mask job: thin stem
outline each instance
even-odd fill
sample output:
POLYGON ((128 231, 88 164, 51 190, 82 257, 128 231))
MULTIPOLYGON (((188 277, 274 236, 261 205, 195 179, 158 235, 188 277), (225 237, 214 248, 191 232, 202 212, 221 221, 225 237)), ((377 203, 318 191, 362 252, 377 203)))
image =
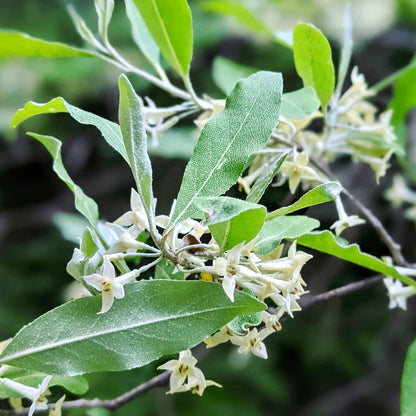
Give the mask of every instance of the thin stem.
POLYGON ((378 93, 392 84, 402 75, 406 72, 412 69, 416 68, 416 60, 412 60, 409 64, 398 70, 377 83, 372 87, 369 89, 378 93))
POLYGON ((312 306, 316 303, 323 301, 328 301, 332 299, 342 297, 361 290, 374 285, 382 281, 385 276, 383 275, 378 275, 342 286, 332 290, 316 295, 305 296, 302 300, 301 303, 302 310, 306 309, 312 306))
POLYGON ((200 99, 195 92, 192 85, 189 75, 188 75, 183 78, 183 80, 186 88, 193 101, 194 101, 197 106, 203 110, 212 110, 213 106, 207 102, 203 100, 200 99))
MULTIPOLYGON (((94 399, 90 400, 82 399, 64 402, 62 405, 62 409, 86 408, 101 408, 113 411, 118 409, 137 398, 143 395, 150 390, 159 387, 167 387, 169 379, 171 373, 169 371, 158 375, 147 381, 139 385, 127 392, 111 400, 106 400, 94 399)), ((0 416, 27 415, 29 411, 29 408, 23 408, 19 410, 0 410, 0 416)), ((45 411, 49 411, 55 407, 51 403, 45 411)), ((41 410, 37 411, 41 413, 41 410)))

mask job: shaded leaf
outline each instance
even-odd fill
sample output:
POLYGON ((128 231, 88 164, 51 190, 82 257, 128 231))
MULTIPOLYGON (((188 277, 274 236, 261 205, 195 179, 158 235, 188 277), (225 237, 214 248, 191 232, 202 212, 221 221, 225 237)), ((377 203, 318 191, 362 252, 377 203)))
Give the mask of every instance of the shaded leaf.
POLYGON ((345 239, 337 237, 332 233, 327 230, 325 231, 317 231, 303 236, 297 239, 298 244, 311 248, 316 250, 342 259, 385 275, 391 276, 400 280, 404 283, 416 287, 416 282, 412 279, 402 275, 393 267, 388 265, 378 258, 366 253, 362 252, 357 244, 349 244, 345 239))
POLYGON ((0 30, 0 57, 17 56, 34 57, 32 56, 49 57, 91 57, 95 56, 91 52, 64 44, 55 42, 51 42, 33 37, 24 33, 0 30))
POLYGON ((276 210, 267 214, 267 220, 271 220, 273 218, 291 213, 292 212, 312 206, 332 201, 341 193, 342 187, 338 182, 328 182, 323 184, 319 185, 306 193, 301 197, 294 203, 286 207, 283 207, 276 210))
POLYGON ((186 0, 151 0, 147 1, 137 0, 133 0, 148 29, 163 55, 176 71, 185 79, 189 71, 192 54, 193 43, 192 38, 192 19, 190 10, 186 0))
POLYGON ((214 60, 213 65, 213 79, 217 87, 223 91, 227 96, 233 89, 238 81, 251 75, 259 71, 258 69, 247 66, 240 64, 228 59, 221 56, 217 56, 214 60))
POLYGON ((124 370, 142 366, 163 356, 193 347, 238 315, 264 310, 265 305, 252 297, 240 291, 236 291, 235 302, 231 302, 225 294, 220 284, 197 281, 151 280, 133 283, 126 286, 126 295, 124 299, 116 301, 110 311, 104 314, 97 314, 101 307, 101 297, 86 297, 69 302, 43 315, 22 329, 6 348, 0 358, 0 362, 59 375, 74 375, 92 372, 124 370))
POLYGON ((287 155, 286 153, 280 155, 275 158, 270 158, 266 164, 262 173, 252 186, 249 193, 246 198, 247 201, 255 203, 259 202, 268 187, 279 170, 287 155))
POLYGON ((304 216, 282 216, 266 221, 263 228, 256 239, 255 246, 255 252, 259 255, 264 255, 274 250, 280 244, 283 239, 295 239, 305 234, 318 227, 320 223, 318 220, 304 216))
POLYGON ((243 241, 247 243, 255 237, 263 226, 266 215, 266 207, 239 199, 228 197, 220 197, 208 198, 196 198, 195 205, 207 214, 207 219, 205 223, 209 228, 212 235, 215 239, 219 246, 221 253, 230 249, 243 241))
POLYGON ((178 280, 185 280, 185 274, 182 272, 176 271, 178 272, 174 273, 176 267, 172 264, 168 264, 167 260, 162 260, 156 265, 154 278, 157 279, 178 280))
POLYGON ((218 196, 226 191, 235 183, 242 172, 250 155, 264 147, 273 129, 278 123, 282 90, 282 79, 281 74, 266 72, 259 72, 238 83, 228 98, 223 112, 211 118, 206 124, 196 145, 192 156, 186 168, 177 200, 176 206, 167 232, 185 219, 194 215, 197 210, 194 205, 194 198, 203 196, 212 197, 218 196))
POLYGON ((282 105, 281 114, 287 118, 296 119, 303 119, 308 117, 315 111, 319 109, 320 103, 315 91, 312 87, 306 87, 301 89, 288 93, 283 94, 282 101, 282 105))
POLYGON ((61 153, 62 142, 51 136, 47 136, 34 133, 26 133, 30 136, 37 140, 46 148, 53 158, 53 170, 57 175, 70 189, 73 193, 75 198, 75 207, 90 223, 94 227, 96 227, 98 223, 98 207, 94 200, 87 196, 78 185, 74 183, 68 174, 63 164, 61 153))
POLYGON ((331 48, 328 41, 321 31, 312 25, 302 23, 297 25, 294 30, 294 43, 293 48, 295 64, 298 75, 302 78, 304 86, 314 88, 320 100, 322 109, 324 110, 333 93, 334 89, 335 79, 331 48))
POLYGON ((32 101, 27 102, 24 107, 18 110, 14 116, 11 123, 11 128, 14 128, 24 121, 34 116, 42 114, 63 113, 61 112, 68 113, 77 121, 82 124, 95 126, 101 133, 109 145, 114 149, 129 163, 129 159, 125 149, 121 132, 119 125, 115 123, 67 103, 63 98, 57 97, 46 103, 36 103, 32 101))
MULTIPOLYGON (((39 385, 47 375, 39 372, 35 372, 11 366, 3 376, 17 382, 28 386, 37 388, 39 385)), ((59 376, 53 376, 48 386, 48 387, 59 386, 63 387, 71 393, 81 395, 87 392, 88 388, 88 383, 84 376, 67 377, 59 376)), ((13 390, 6 387, 0 383, 0 399, 9 398, 22 398, 23 396, 13 390)))
POLYGON ((255 313, 239 315, 226 325, 230 330, 239 335, 245 335, 250 327, 257 326, 261 324, 262 320, 262 312, 255 312, 255 313))
POLYGON ((414 416, 416 413, 416 340, 414 340, 408 349, 406 355, 402 377, 401 382, 401 393, 400 402, 401 416, 414 416))
POLYGON ((96 10, 98 17, 98 30, 100 35, 103 40, 108 40, 108 27, 111 20, 114 8, 114 0, 94 0, 96 10))

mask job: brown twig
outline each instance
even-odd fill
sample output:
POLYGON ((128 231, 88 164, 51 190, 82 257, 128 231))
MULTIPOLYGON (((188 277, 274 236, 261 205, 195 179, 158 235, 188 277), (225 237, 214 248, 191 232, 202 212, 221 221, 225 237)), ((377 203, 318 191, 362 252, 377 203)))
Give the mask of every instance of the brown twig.
POLYGON ((348 284, 344 286, 322 293, 318 295, 313 295, 305 296, 301 304, 302 310, 306 309, 312 306, 316 303, 322 301, 327 301, 335 298, 342 297, 366 288, 382 281, 385 276, 383 275, 377 275, 372 277, 348 284))

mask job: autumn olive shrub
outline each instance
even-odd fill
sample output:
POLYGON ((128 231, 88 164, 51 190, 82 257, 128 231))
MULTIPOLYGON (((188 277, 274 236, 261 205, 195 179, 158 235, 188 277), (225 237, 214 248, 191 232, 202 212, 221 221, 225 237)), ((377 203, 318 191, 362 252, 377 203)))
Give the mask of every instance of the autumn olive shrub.
MULTIPOLYGON (((266 338, 281 330, 283 317, 293 317, 306 290, 307 276, 301 276, 303 266, 312 259, 311 248, 362 266, 383 275, 391 307, 406 309, 406 299, 416 293, 415 270, 408 264, 381 223, 334 178, 328 165, 340 155, 350 155, 353 162, 366 163, 373 169, 377 183, 384 174, 394 153, 403 158, 403 144, 397 139, 392 124, 393 108, 381 113, 369 100, 380 89, 399 78, 398 74, 370 89, 356 66, 348 73, 352 48, 351 25, 346 11, 344 42, 336 78, 329 42, 314 25, 299 23, 290 34, 273 34, 276 40, 292 50, 297 73, 303 81, 304 89, 284 93, 282 74, 262 71, 240 79, 249 69, 220 57, 214 64, 217 82, 228 96, 223 101, 195 93, 189 75, 192 53, 192 22, 187 0, 124 1, 135 43, 152 66, 153 74, 130 64, 109 42, 108 29, 114 5, 113 0, 95 0, 98 22, 98 34, 93 33, 73 8, 69 9, 77 30, 89 47, 80 49, 14 32, 0 32, 2 55, 45 56, 88 56, 103 59, 131 76, 140 76, 177 98, 178 103, 162 109, 149 98, 139 98, 126 75, 119 76, 119 118, 117 123, 75 107, 59 96, 44 104, 29 102, 13 116, 12 128, 39 114, 68 113, 79 123, 95 126, 109 145, 119 153, 131 169, 137 187, 130 192, 131 209, 112 222, 100 221, 97 204, 72 181, 62 162, 60 141, 51 136, 30 132, 29 136, 40 142, 52 156, 54 171, 74 193, 76 208, 89 222, 66 269, 81 289, 79 297, 52 310, 25 326, 14 338, 1 343, 0 398, 9 398, 12 406, 19 408, 22 398, 31 400, 26 413, 50 409, 50 414, 60 415, 61 408, 98 406, 113 409, 150 388, 168 381, 170 394, 187 391, 201 395, 208 386, 222 387, 216 382, 206 379, 190 349, 203 342, 208 349, 228 341, 242 354, 252 354, 267 360, 266 338), (159 136, 181 120, 192 115, 200 135, 184 174, 180 190, 168 213, 156 215, 157 201, 152 188, 152 168, 147 149, 149 137, 153 146, 157 146, 159 136), (124 370, 143 366, 166 355, 179 354, 158 368, 166 371, 118 401, 82 400, 47 404, 49 389, 57 384, 78 395, 87 389, 83 373, 124 370), (390 257, 378 259, 340 237, 344 229, 366 223, 376 229, 390 257), (259 202, 273 181, 273 186, 287 185, 292 194, 300 187, 305 193, 293 203, 270 212, 259 202), (338 215, 329 229, 323 231, 316 219, 294 213, 304 208, 333 201, 338 215), (173 85, 159 62, 161 54, 182 79, 184 88, 173 85), (351 198, 363 217, 345 212, 343 198, 351 198), (239 199, 223 195, 236 183, 241 191, 239 199), (321 130, 310 129, 313 120, 320 120, 321 130), (347 76, 352 85, 343 87, 347 76)), ((403 380, 402 405, 403 415, 414 414, 415 345, 409 352, 403 380)), ((402 202, 416 203, 416 197, 399 177, 387 196, 396 205, 402 202)), ((367 282, 358 282, 347 290, 359 290, 367 282)), ((413 70, 412 63, 399 76, 413 70)))

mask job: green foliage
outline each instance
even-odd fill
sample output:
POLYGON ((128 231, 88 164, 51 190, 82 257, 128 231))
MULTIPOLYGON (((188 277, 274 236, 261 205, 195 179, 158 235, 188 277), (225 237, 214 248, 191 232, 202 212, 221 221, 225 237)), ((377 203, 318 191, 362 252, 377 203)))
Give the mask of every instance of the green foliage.
POLYGON ((50 136, 46 136, 34 133, 27 133, 32 137, 40 142, 46 148, 53 158, 53 169, 57 175, 71 190, 74 194, 75 200, 75 207, 90 223, 94 227, 96 227, 98 223, 98 207, 94 200, 87 196, 78 185, 74 183, 68 174, 62 162, 61 150, 62 142, 55 138, 50 136))
POLYGON ((338 182, 327 182, 314 188, 303 195, 294 203, 286 207, 283 207, 276 210, 267 214, 267 220, 270 220, 279 216, 285 215, 302 209, 327 202, 334 201, 336 197, 341 193, 342 187, 338 182))
POLYGON ((357 244, 349 244, 345 239, 337 237, 329 231, 319 231, 304 235, 297 240, 299 244, 342 259, 388 276, 391 276, 399 280, 408 285, 416 287, 416 282, 412 279, 402 275, 393 267, 388 265, 378 258, 366 253, 362 252, 357 244))
POLYGON ((125 147, 138 191, 147 215, 150 221, 154 216, 155 202, 153 197, 152 182, 152 172, 151 163, 147 151, 147 136, 145 128, 143 110, 141 101, 137 96, 132 86, 126 77, 123 74, 119 79, 119 89, 120 93, 119 106, 119 121, 125 147))
POLYGON ((173 2, 169 0, 153 0, 144 2, 139 0, 133 0, 149 30, 163 55, 176 71, 184 78, 188 75, 192 56, 193 43, 192 42, 192 19, 189 7, 186 0, 177 0, 173 2))
POLYGON ((46 41, 41 39, 35 38, 23 33, 0 30, 0 57, 7 57, 12 55, 30 57, 36 56, 47 57, 90 57, 94 56, 91 52, 81 49, 73 47, 60 43, 46 41))
POLYGON ((106 141, 114 149, 129 163, 129 159, 124 146, 123 139, 119 125, 94 114, 83 110, 68 103, 61 97, 57 97, 44 104, 40 104, 30 101, 22 108, 17 111, 11 123, 11 128, 14 128, 24 121, 36 115, 67 112, 77 121, 82 124, 92 125, 98 128, 106 141))
POLYGON ((206 224, 209 228, 212 235, 218 243, 221 253, 230 249, 243 241, 247 243, 251 241, 258 233, 263 226, 266 215, 266 208, 263 206, 235 198, 225 197, 220 197, 216 198, 196 198, 195 205, 206 213, 206 224))
POLYGON ((282 98, 282 105, 281 114, 286 117, 292 119, 302 119, 307 118, 314 112, 319 109, 320 103, 319 99, 316 95, 314 88, 310 87, 306 87, 289 93, 285 93, 282 98))
POLYGON ((326 106, 330 99, 334 90, 335 79, 331 48, 327 39, 319 30, 312 25, 303 23, 297 25, 294 30, 294 43, 293 48, 296 71, 302 79, 305 87, 314 87, 321 104, 322 109, 325 110, 326 106))
POLYGON ((143 54, 153 65, 159 65, 160 52, 159 48, 150 33, 140 14, 140 13, 133 0, 125 0, 126 13, 129 19, 131 24, 132 36, 136 44, 139 48, 143 54))
POLYGON ((226 325, 230 330, 239 335, 245 335, 250 326, 251 327, 260 325, 262 321, 262 316, 261 312, 255 312, 255 313, 239 315, 226 325))
POLYGON ((268 72, 259 72, 238 83, 228 98, 223 112, 209 120, 203 130, 185 171, 174 212, 170 224, 171 228, 195 213, 194 198, 203 196, 212 197, 218 196, 229 189, 237 180, 243 170, 250 155, 259 150, 265 145, 273 129, 276 125, 279 117, 282 91, 282 80, 280 74, 268 72))
MULTIPOLYGON (((79 395, 85 394, 88 390, 88 383, 85 377, 81 376, 68 377, 60 376, 54 376, 49 384, 50 387, 57 386, 62 386, 71 393, 79 395)), ((15 367, 9 367, 5 376, 15 381, 31 387, 37 387, 48 374, 37 372, 33 372, 28 370, 15 367)), ((0 399, 7 398, 19 398, 23 396, 13 390, 9 389, 0 383, 0 399)))
POLYGON ((254 184, 251 188, 246 198, 247 201, 255 203, 259 202, 262 197, 271 183, 273 179, 278 172, 287 155, 286 153, 275 158, 270 160, 267 164, 263 174, 256 180, 254 184))
POLYGON ((74 375, 100 371, 118 371, 142 366, 163 356, 192 347, 240 314, 263 310, 265 305, 243 292, 236 293, 235 303, 230 302, 219 284, 196 281, 151 280, 133 283, 128 286, 125 298, 116 303, 107 314, 97 315, 100 307, 100 299, 96 297, 81 298, 67 303, 47 313, 34 321, 20 331, 2 354, 0 362, 59 375, 74 375), (66 332, 62 335, 62 328, 67 328, 66 332))
POLYGON ((316 228, 319 226, 319 222, 315 219, 304 216, 280 216, 267 221, 265 223, 263 228, 256 239, 255 248, 256 253, 260 255, 264 255, 273 251, 280 244, 283 239, 293 239, 298 238, 316 228))
POLYGON ((402 377, 401 382, 401 395, 400 402, 401 416, 413 416, 416 412, 416 376, 415 378, 416 370, 416 340, 414 340, 408 349, 406 355, 402 377))

